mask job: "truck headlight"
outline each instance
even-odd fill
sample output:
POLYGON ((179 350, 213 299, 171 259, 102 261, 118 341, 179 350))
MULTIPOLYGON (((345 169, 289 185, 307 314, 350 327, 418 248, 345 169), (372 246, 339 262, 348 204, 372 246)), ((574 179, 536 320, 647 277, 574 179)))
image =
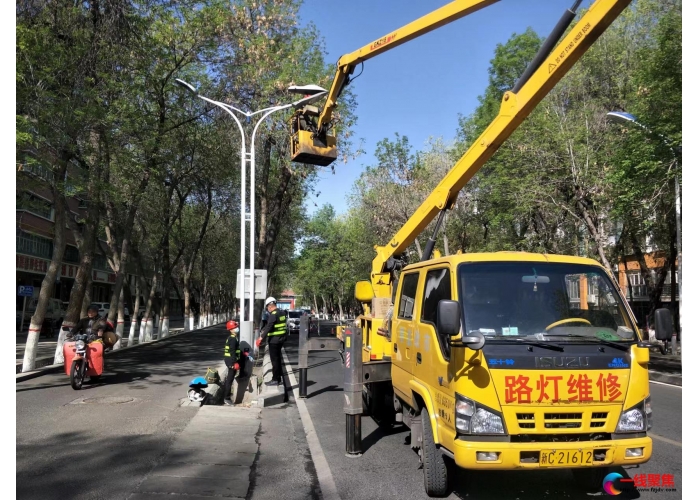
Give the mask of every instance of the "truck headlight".
POLYGON ((457 393, 455 407, 455 421, 457 431, 462 434, 505 434, 505 431, 501 414, 495 411, 478 404, 472 400, 457 393))
POLYGON ((622 413, 618 422, 616 430, 617 433, 635 432, 641 432, 649 430, 651 427, 651 418, 652 414, 651 407, 651 399, 648 397, 638 404, 622 413))

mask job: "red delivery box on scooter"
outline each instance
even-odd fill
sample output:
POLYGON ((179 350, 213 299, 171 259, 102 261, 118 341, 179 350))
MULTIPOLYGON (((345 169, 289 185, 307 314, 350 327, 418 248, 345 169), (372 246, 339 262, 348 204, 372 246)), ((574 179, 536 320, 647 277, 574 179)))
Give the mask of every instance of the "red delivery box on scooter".
MULTIPOLYGON (((88 362, 87 376, 98 376, 102 374, 103 370, 103 346, 101 342, 91 342, 87 347, 86 354, 88 362)), ((70 371, 72 362, 76 355, 75 342, 67 342, 63 344, 64 364, 64 370, 67 376, 70 376, 70 371)))

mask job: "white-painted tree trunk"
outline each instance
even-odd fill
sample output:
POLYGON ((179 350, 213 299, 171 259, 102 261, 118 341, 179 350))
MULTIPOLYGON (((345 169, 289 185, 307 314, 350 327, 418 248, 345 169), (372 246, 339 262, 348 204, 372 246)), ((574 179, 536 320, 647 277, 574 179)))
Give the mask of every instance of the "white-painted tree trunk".
POLYGON ((168 337, 170 332, 169 331, 169 318, 168 316, 164 316, 162 321, 161 334, 163 338, 168 337))
POLYGON ((153 318, 149 318, 146 323, 145 340, 147 342, 151 342, 153 339, 153 318))
POLYGON ((194 330, 194 315, 191 314, 187 320, 186 323, 187 326, 189 326, 189 331, 194 330))
POLYGON ((133 345, 138 322, 137 321, 136 314, 134 314, 134 316, 131 321, 131 325, 129 333, 129 337, 127 342, 127 346, 129 347, 133 345))
POLYGON ((139 344, 143 343, 145 341, 145 337, 147 328, 147 319, 144 317, 141 322, 140 326, 139 339, 139 344))
POLYGON ((161 337, 159 336, 160 330, 160 318, 159 314, 155 314, 154 317, 152 324, 151 333, 151 340, 155 340, 161 337))
POLYGON ((117 305, 117 318, 115 332, 118 337, 118 340, 112 348, 112 350, 119 350, 121 347, 121 340, 123 336, 124 326, 124 291, 123 286, 120 294, 117 305))
POLYGON ((69 322, 64 320, 59 330, 59 334, 54 359, 54 364, 61 364, 64 362, 63 349, 63 345, 65 341, 65 337, 68 332, 75 326, 75 323, 69 322))

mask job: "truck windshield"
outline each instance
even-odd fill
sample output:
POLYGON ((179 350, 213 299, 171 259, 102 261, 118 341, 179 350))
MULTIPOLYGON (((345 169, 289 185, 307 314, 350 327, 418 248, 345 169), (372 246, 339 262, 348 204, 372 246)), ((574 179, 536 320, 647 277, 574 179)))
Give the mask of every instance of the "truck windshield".
POLYGON ((604 341, 636 340, 633 325, 621 299, 605 271, 594 266, 570 264, 531 262, 462 263, 459 268, 459 298, 463 311, 463 323, 467 332, 478 330, 488 338, 521 338, 525 337, 547 340, 551 337, 558 342, 567 339, 579 342, 587 338, 604 341))
POLYGON ((287 315, 291 318, 300 318, 302 314, 301 311, 289 311, 287 315))

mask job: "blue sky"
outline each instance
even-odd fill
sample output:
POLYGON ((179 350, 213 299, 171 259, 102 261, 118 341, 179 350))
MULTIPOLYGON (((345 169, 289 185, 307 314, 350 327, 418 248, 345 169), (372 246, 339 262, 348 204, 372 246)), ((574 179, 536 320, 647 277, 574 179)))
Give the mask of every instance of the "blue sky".
MULTIPOLYGON (((414 150, 422 150, 430 137, 440 137, 449 142, 455 138, 459 114, 468 115, 474 110, 488 82, 488 68, 497 44, 506 42, 513 35, 531 27, 542 36, 548 35, 564 11, 572 6, 574 0, 502 0, 471 15, 447 25, 365 62, 364 73, 349 86, 356 95, 358 121, 354 129, 356 147, 363 138, 365 154, 346 164, 335 161, 335 175, 328 166, 322 170, 317 187, 321 194, 306 201, 309 215, 326 203, 330 203, 339 214, 348 210, 346 197, 365 166, 374 164, 376 144, 385 137, 393 138, 395 132, 407 136, 414 150)), ((314 22, 325 40, 327 62, 335 64, 339 58, 446 4, 448 0, 374 0, 304 0, 300 13, 302 24, 314 22)), ((584 0, 581 7, 587 7, 593 2, 584 0)), ((353 76, 357 76, 361 70, 357 67, 353 76)))

